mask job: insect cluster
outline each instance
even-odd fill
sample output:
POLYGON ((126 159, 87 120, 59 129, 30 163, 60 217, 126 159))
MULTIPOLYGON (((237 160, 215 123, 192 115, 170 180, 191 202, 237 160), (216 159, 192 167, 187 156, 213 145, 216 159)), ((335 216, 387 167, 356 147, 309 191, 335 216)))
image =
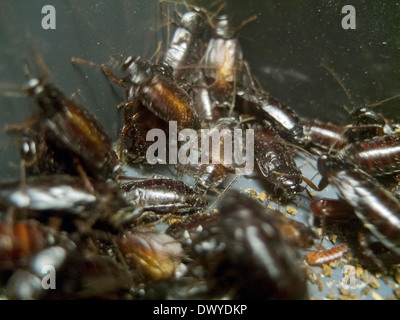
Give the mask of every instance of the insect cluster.
MULTIPOLYGON (((400 257, 400 204, 396 194, 400 164, 400 141, 397 124, 368 108, 357 109, 353 114, 353 122, 343 126, 300 118, 289 106, 282 104, 267 93, 254 78, 242 52, 237 33, 256 18, 254 16, 237 25, 219 9, 214 14, 202 8, 187 6, 179 22, 169 20, 176 28, 167 49, 150 60, 139 57, 123 57, 117 68, 73 58, 73 63, 98 67, 112 84, 125 88, 125 100, 119 105, 124 114, 120 139, 114 145, 98 120, 52 84, 43 61, 35 56, 42 75, 29 79, 24 92, 34 99, 39 108, 37 116, 26 123, 8 126, 8 130, 17 136, 20 145, 22 180, 1 184, 0 191, 1 220, 0 227, 0 276, 3 295, 13 299, 308 299, 306 267, 300 252, 314 250, 304 257, 309 265, 321 265, 339 259, 348 250, 361 253, 383 272, 391 272, 400 257), (318 191, 330 184, 339 198, 310 200, 310 210, 326 229, 329 221, 344 220, 360 234, 360 244, 344 243, 328 250, 322 250, 314 227, 296 221, 238 191, 223 187, 235 173, 235 164, 227 165, 222 160, 194 165, 180 164, 173 166, 175 177, 130 177, 127 168, 155 168, 148 163, 148 151, 154 143, 146 135, 153 128, 161 129, 167 137, 178 136, 186 129, 206 129, 229 132, 243 128, 254 130, 254 165, 256 178, 264 181, 269 200, 287 204, 298 197, 313 198, 304 183, 318 191), (309 161, 318 157, 318 171, 322 178, 318 188, 302 172, 294 159, 298 153, 309 161), (56 269, 57 287, 53 290, 43 287, 43 268, 50 265, 56 269), (176 132, 169 132, 171 122, 176 123, 176 132), (367 243, 374 238, 376 251, 367 243), (193 183, 184 182, 183 176, 190 178, 193 183)), ((226 144, 233 144, 221 135, 218 144, 222 154, 226 144)))

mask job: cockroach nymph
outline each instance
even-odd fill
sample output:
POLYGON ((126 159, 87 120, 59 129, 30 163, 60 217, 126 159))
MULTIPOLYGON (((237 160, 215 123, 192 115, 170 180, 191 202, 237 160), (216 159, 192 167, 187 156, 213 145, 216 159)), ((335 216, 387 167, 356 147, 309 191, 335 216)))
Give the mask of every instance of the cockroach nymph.
POLYGON ((329 263, 341 258, 347 251, 348 249, 348 245, 344 243, 334 247, 330 249, 319 251, 313 252, 309 252, 305 255, 305 259, 308 264, 313 265, 320 265, 329 263))

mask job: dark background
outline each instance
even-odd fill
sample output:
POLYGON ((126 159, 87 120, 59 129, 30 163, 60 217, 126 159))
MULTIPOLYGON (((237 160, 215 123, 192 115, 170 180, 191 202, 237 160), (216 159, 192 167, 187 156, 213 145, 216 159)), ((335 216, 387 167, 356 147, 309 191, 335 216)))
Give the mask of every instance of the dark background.
MULTIPOLYGON (((339 123, 346 121, 348 114, 344 107, 351 109, 370 104, 400 93, 400 1, 288 1, 234 0, 227 1, 226 10, 238 23, 253 15, 257 14, 257 20, 246 26, 239 35, 245 58, 267 92, 289 105, 301 116, 339 123), (352 4, 356 10, 356 30, 342 30, 341 23, 343 16, 341 9, 345 4, 352 4), (351 95, 350 100, 333 76, 320 63, 328 64, 341 79, 351 95)), ((120 116, 116 107, 123 99, 123 91, 112 86, 98 70, 84 66, 74 66, 70 61, 71 57, 79 57, 98 63, 106 63, 120 55, 139 55, 150 58, 156 50, 159 40, 166 46, 167 28, 157 0, 80 0, 36 1, 22 0, 0 0, 0 86, 3 93, 0 97, 0 179, 18 176, 18 147, 15 140, 3 131, 5 124, 22 122, 38 111, 32 99, 5 96, 27 81, 22 68, 27 60, 32 63, 32 47, 43 56, 51 72, 52 80, 68 97, 75 93, 79 102, 98 117, 112 138, 116 139, 121 125, 120 116), (45 4, 52 4, 56 10, 56 30, 42 30, 41 23, 43 16, 41 9, 45 4)), ((400 118, 400 99, 394 99, 377 108, 389 118, 400 118)), ((207 7, 214 1, 193 1, 193 3, 207 7)), ((175 7, 164 4, 172 13, 175 7)), ((179 11, 185 12, 185 6, 178 6, 179 11)))

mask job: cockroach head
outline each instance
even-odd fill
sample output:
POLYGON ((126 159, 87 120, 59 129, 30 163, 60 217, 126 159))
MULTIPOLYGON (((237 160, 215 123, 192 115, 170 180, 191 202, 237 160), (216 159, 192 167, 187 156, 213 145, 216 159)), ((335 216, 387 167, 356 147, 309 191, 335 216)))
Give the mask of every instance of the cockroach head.
POLYGON ((200 10, 195 8, 194 10, 186 13, 182 16, 181 23, 182 27, 183 27, 188 30, 191 34, 195 34, 197 35, 203 33, 206 25, 205 22, 205 18, 201 11, 200 10))
POLYGON ((30 96, 37 95, 41 93, 44 90, 43 81, 39 78, 34 77, 34 78, 29 79, 24 89, 25 92, 30 96))

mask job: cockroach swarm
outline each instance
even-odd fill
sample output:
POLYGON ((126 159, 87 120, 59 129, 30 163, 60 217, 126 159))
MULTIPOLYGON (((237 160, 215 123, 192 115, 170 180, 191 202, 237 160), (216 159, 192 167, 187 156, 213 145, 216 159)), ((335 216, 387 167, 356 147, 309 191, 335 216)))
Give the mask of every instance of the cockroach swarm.
MULTIPOLYGON (((257 19, 255 15, 236 25, 224 5, 210 9, 172 0, 159 0, 161 27, 169 33, 151 58, 132 52, 113 58, 114 64, 103 61, 99 64, 79 58, 70 58, 73 63, 97 68, 97 77, 112 87, 120 104, 110 106, 107 113, 122 111, 114 139, 94 114, 64 93, 65 88, 56 81, 52 82, 46 65, 38 52, 23 67, 30 79, 19 90, 19 95, 36 105, 32 117, 21 123, 7 124, 5 131, 12 137, 19 159, 13 165, 18 171, 18 179, 0 182, 0 294, 7 299, 277 299, 296 300, 313 298, 310 284, 316 284, 321 292, 327 288, 324 277, 330 277, 344 260, 357 267, 357 279, 363 278, 361 271, 372 269, 399 282, 400 248, 400 206, 399 197, 400 149, 399 126, 383 112, 377 113, 372 106, 359 108, 351 112, 348 123, 324 122, 319 119, 308 119, 299 112, 297 106, 290 106, 272 96, 250 69, 240 31, 257 19), (337 195, 329 198, 319 193, 327 186, 337 195), (57 290, 46 290, 52 287, 52 269, 56 274, 57 290), (241 191, 236 182, 252 182, 241 191), (32 61, 40 72, 34 73, 30 67, 32 61), (323 245, 329 238, 335 246, 323 245), (314 176, 302 168, 313 169, 314 176), (182 158, 198 160, 187 163, 182 158), (262 189, 255 187, 256 179, 262 189)), ((370 291, 379 288, 380 283, 368 278, 370 291)), ((355 298, 343 290, 339 290, 340 298, 355 298)), ((134 43, 119 51, 124 52, 140 44, 134 43)))

